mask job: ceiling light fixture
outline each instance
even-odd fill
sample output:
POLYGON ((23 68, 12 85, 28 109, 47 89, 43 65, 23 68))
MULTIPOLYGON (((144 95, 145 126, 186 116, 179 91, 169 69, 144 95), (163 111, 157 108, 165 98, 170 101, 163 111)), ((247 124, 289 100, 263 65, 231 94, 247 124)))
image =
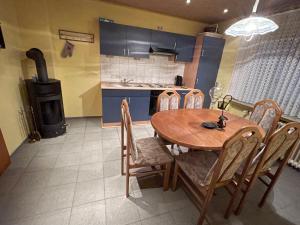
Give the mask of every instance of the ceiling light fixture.
POLYGON ((278 25, 273 21, 267 18, 258 16, 256 15, 257 7, 259 3, 259 0, 256 0, 256 1, 253 7, 252 14, 248 17, 237 22, 231 25, 225 32, 226 35, 230 35, 235 37, 240 36, 246 37, 246 40, 249 41, 253 38, 254 35, 262 35, 267 33, 272 32, 278 29, 278 25))
POLYGON ((189 5, 191 2, 191 0, 186 0, 186 4, 189 5))
POLYGON ((223 11, 224 14, 228 13, 228 11, 229 11, 226 7, 223 11))

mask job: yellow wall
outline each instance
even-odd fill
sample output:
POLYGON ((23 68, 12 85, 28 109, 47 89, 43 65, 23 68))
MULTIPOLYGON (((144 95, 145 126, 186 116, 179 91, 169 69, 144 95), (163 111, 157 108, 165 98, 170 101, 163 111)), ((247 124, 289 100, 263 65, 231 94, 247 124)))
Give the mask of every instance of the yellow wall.
POLYGON ((0 21, 6 45, 6 49, 0 49, 0 126, 10 154, 15 150, 26 137, 27 135, 26 125, 24 125, 24 121, 19 113, 23 106, 21 94, 22 86, 21 53, 21 44, 19 36, 19 28, 17 18, 13 1, 0 0, 0 21))
POLYGON ((164 30, 179 33, 196 35, 206 25, 201 23, 173 17, 138 9, 108 3, 97 0, 28 0, 26 1, 16 1, 17 11, 19 18, 20 26, 22 27, 21 36, 24 43, 24 49, 28 49, 32 47, 37 47, 44 51, 46 56, 49 74, 62 82, 62 87, 65 113, 67 117, 94 116, 101 116, 101 100, 99 87, 100 77, 99 33, 99 28, 98 21, 99 17, 103 17, 111 19, 118 23, 155 29, 159 26, 163 26, 164 30), (60 54, 64 44, 64 40, 59 40, 58 35, 58 29, 64 29, 95 34, 95 43, 91 44, 78 42, 73 42, 75 46, 73 57, 69 58, 61 58, 60 54))
MULTIPOLYGON (((236 38, 229 36, 225 35, 226 40, 220 65, 220 67, 218 72, 217 81, 221 84, 224 89, 224 94, 226 94, 228 90, 231 79, 232 73, 234 68, 235 60, 237 55, 237 51, 239 46, 240 40, 240 38, 236 38)), ((235 22, 235 20, 230 20, 219 24, 219 28, 221 33, 225 33, 224 32, 228 26, 229 26, 235 22)))
POLYGON ((165 31, 194 35, 201 31, 206 24, 128 7, 108 3, 97 0, 28 0, 24 1, 16 0, 0 0, 0 20, 8 49, 0 50, 0 125, 11 155, 27 136, 26 127, 19 112, 23 108, 22 95, 20 89, 24 78, 29 78, 36 73, 34 62, 26 58, 25 51, 33 47, 40 48, 44 53, 47 62, 49 77, 61 80, 65 113, 67 117, 96 116, 101 115, 101 100, 99 87, 100 83, 99 27, 98 22, 99 16, 111 19, 118 23, 154 29, 161 25, 165 31), (61 58, 60 54, 65 41, 58 39, 58 29, 64 29, 95 34, 95 44, 73 42, 75 46, 73 57, 69 58, 61 58))

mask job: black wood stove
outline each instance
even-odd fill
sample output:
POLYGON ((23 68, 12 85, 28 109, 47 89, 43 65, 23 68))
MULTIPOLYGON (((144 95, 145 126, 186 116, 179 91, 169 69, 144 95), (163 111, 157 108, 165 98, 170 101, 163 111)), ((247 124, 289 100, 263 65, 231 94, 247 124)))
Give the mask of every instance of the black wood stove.
POLYGON ((42 51, 36 48, 33 48, 26 52, 27 57, 34 60, 36 65, 37 73, 37 79, 29 79, 25 80, 27 88, 29 99, 30 104, 33 109, 33 115, 35 119, 37 128, 43 138, 48 138, 55 137, 61 135, 66 132, 65 119, 64 113, 62 96, 61 85, 60 81, 55 79, 49 79, 48 76, 46 64, 42 51))

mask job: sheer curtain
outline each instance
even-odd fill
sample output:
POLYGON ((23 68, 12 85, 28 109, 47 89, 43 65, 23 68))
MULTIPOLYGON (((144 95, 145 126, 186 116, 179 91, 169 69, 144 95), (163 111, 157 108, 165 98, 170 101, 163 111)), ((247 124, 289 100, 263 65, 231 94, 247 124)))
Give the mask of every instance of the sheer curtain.
POLYGON ((236 99, 249 103, 254 103, 260 100, 268 98, 272 99, 278 102, 285 114, 300 118, 300 9, 276 15, 271 17, 279 26, 278 31, 261 36, 254 37, 251 41, 242 40, 239 48, 235 65, 229 89, 229 93, 236 99))

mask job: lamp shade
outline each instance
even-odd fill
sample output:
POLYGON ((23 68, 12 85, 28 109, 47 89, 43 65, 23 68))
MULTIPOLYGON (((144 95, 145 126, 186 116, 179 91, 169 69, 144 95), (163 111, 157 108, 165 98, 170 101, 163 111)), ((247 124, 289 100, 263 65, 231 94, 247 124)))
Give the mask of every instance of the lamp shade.
POLYGON ((238 36, 245 36, 247 37, 257 35, 262 35, 267 33, 272 32, 278 29, 278 25, 276 23, 269 19, 264 17, 254 16, 250 16, 235 23, 230 26, 225 32, 225 34, 230 35, 235 37, 238 36))

